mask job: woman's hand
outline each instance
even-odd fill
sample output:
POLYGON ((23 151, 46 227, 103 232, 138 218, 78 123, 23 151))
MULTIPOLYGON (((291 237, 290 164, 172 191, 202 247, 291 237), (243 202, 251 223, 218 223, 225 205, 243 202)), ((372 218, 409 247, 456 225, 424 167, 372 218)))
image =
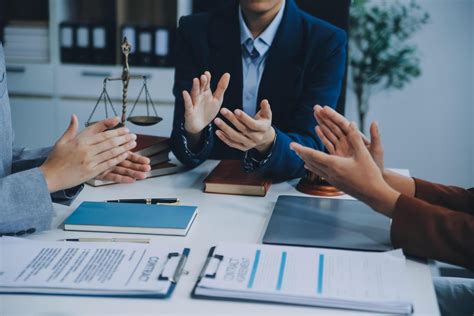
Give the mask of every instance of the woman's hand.
POLYGON ((305 162, 305 168, 318 175, 323 177, 329 182, 349 194, 368 204, 375 209, 384 214, 391 217, 394 208, 397 200, 400 194, 391 187, 385 182, 381 171, 375 162, 363 141, 359 131, 353 122, 348 127, 346 136, 347 144, 351 149, 351 153, 344 157, 326 154, 308 147, 304 147, 296 143, 291 143, 291 149, 295 151, 305 162))
POLYGON ((129 155, 129 150, 133 149, 136 145, 136 135, 130 134, 127 128, 121 128, 113 130, 107 130, 115 126, 119 122, 118 118, 107 119, 90 126, 77 135, 78 123, 77 117, 73 115, 69 126, 62 137, 57 141, 46 161, 40 168, 44 175, 50 192, 54 192, 76 186, 102 173, 123 162, 129 155))
MULTIPOLYGON (((327 149, 330 154, 343 157, 347 157, 352 156, 353 150, 347 138, 347 133, 349 132, 350 122, 343 116, 327 106, 323 107, 316 105, 314 108, 314 114, 319 125, 316 128, 316 132, 327 149)), ((362 133, 360 134, 372 157, 381 171, 384 171, 384 153, 378 126, 377 122, 373 122, 370 127, 370 133, 371 137, 370 142, 362 133)))

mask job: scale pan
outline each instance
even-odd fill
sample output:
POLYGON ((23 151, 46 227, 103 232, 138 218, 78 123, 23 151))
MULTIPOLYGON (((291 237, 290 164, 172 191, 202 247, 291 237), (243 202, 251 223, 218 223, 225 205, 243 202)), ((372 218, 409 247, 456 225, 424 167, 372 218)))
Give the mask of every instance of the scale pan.
POLYGON ((134 117, 129 117, 127 120, 132 123, 139 126, 149 126, 154 125, 162 121, 163 120, 161 117, 155 116, 132 116, 134 117))

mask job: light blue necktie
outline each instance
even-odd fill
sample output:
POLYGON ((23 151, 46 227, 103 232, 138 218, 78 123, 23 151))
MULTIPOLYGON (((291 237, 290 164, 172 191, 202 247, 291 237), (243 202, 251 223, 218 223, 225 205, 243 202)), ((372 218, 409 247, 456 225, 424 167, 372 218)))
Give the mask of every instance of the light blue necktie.
POLYGON ((254 46, 254 41, 249 38, 244 45, 247 56, 251 59, 247 66, 247 76, 244 78, 245 80, 244 84, 243 107, 244 112, 253 117, 256 113, 257 104, 258 80, 259 82, 258 73, 258 69, 260 62, 260 54, 254 46))

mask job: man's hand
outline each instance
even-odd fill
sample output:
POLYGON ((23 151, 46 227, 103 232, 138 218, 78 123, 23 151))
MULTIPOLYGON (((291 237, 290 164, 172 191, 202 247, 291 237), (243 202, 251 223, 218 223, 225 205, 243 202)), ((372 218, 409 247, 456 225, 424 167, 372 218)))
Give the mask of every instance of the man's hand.
POLYGON ((272 112, 268 100, 262 100, 260 108, 254 119, 241 110, 235 110, 234 113, 225 108, 221 109, 221 113, 226 119, 230 121, 235 128, 231 127, 218 117, 214 121, 219 130, 216 131, 216 135, 226 144, 230 147, 238 149, 242 151, 247 151, 254 148, 264 155, 270 150, 276 136, 276 132, 272 126, 272 112))
MULTIPOLYGON (((350 123, 346 118, 327 106, 323 108, 317 104, 314 108, 314 114, 319 125, 316 128, 316 133, 320 138, 330 154, 345 157, 349 157, 354 153, 347 136, 350 130, 350 123)), ((370 133, 371 137, 370 142, 361 132, 360 134, 372 157, 381 171, 384 171, 384 154, 377 122, 373 122, 370 127, 370 133)))
POLYGON ((129 151, 136 146, 136 135, 130 134, 128 129, 124 127, 112 130, 107 130, 119 124, 118 118, 107 119, 90 126, 77 135, 78 123, 77 117, 73 115, 69 126, 62 137, 57 141, 46 161, 40 168, 44 175, 50 192, 54 192, 76 186, 110 169, 118 164, 123 162, 129 155, 129 151))
POLYGON ((182 91, 183 95, 185 110, 184 116, 185 120, 184 129, 191 134, 200 134, 205 127, 216 117, 222 104, 225 92, 229 84, 230 76, 228 73, 224 74, 219 81, 215 92, 213 94, 210 88, 211 74, 207 71, 199 78, 194 78, 191 93, 187 91, 182 91))
POLYGON ((98 179, 108 181, 112 181, 118 183, 132 183, 138 180, 142 180, 146 178, 147 172, 149 172, 151 168, 150 165, 150 159, 129 151, 129 155, 127 159, 119 164, 115 167, 103 173, 96 177, 98 179))
POLYGON ((290 147, 304 160, 306 169, 325 178, 329 182, 349 194, 361 200, 387 216, 391 217, 394 208, 397 200, 400 194, 385 182, 381 171, 372 158, 370 153, 366 147, 354 123, 349 124, 347 136, 348 145, 352 148, 352 153, 348 156, 344 157, 326 154, 307 147, 304 147, 296 143, 291 143, 290 147))

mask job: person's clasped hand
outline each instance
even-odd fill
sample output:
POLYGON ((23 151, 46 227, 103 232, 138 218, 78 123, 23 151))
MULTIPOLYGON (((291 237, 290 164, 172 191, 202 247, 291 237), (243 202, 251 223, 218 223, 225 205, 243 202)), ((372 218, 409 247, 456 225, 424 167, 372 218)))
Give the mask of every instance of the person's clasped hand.
POLYGON ((276 133, 272 125, 272 112, 268 100, 263 100, 260 105, 260 109, 253 118, 241 110, 236 110, 233 112, 226 108, 221 109, 220 113, 235 127, 232 127, 218 117, 214 121, 219 130, 216 131, 216 135, 226 144, 230 147, 243 151, 247 151, 254 148, 263 154, 267 153, 274 141, 276 133))
POLYGON ((211 73, 207 71, 198 78, 194 78, 191 92, 183 91, 183 96, 185 111, 185 118, 184 127, 193 142, 197 142, 204 128, 213 121, 219 130, 215 131, 218 138, 230 147, 243 151, 247 151, 254 148, 261 153, 266 153, 271 147, 274 141, 276 133, 272 125, 272 112, 269 104, 267 100, 263 100, 260 105, 260 109, 255 117, 251 117, 241 110, 231 111, 226 108, 221 108, 223 101, 225 92, 228 87, 230 80, 230 75, 227 73, 221 77, 214 92, 210 89, 211 77, 211 73), (216 117, 219 112, 234 126, 232 127, 221 119, 216 117))
POLYGON ((61 138, 57 141, 47 159, 40 168, 43 173, 46 180, 49 192, 54 192, 76 186, 103 173, 119 164, 124 162, 130 155, 129 151, 136 146, 136 135, 130 133, 128 128, 123 127, 118 129, 108 130, 118 124, 118 118, 110 118, 94 124, 88 127, 78 134, 78 121, 77 116, 73 115, 69 126, 61 138))

